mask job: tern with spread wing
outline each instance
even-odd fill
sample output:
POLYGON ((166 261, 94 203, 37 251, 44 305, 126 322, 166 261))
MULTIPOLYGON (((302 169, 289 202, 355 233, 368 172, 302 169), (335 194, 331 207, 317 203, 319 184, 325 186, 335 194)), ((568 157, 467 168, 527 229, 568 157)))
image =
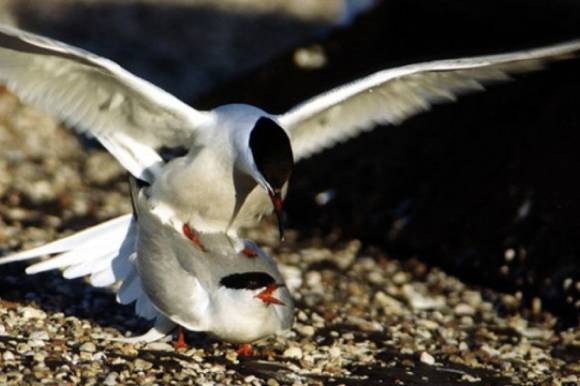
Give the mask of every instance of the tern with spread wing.
POLYGON ((428 62, 380 71, 315 97, 280 115, 272 115, 254 106, 241 104, 225 105, 210 111, 196 110, 148 82, 133 75, 111 61, 63 43, 2 25, 0 29, 0 81, 26 102, 39 106, 79 130, 97 138, 132 175, 149 183, 147 195, 153 210, 163 223, 169 223, 203 248, 196 233, 225 233, 235 237, 240 228, 256 224, 263 216, 275 210, 282 235, 283 200, 294 163, 324 149, 381 125, 398 123, 429 108, 434 103, 454 101, 457 95, 483 90, 483 84, 509 80, 509 74, 538 70, 546 63, 575 56, 580 50, 580 40, 507 54, 428 62), (184 149, 184 155, 168 160, 161 156, 163 149, 184 149))
POLYGON ((156 319, 155 326, 145 335, 120 340, 128 342, 150 342, 165 336, 178 325, 192 331, 204 331, 224 341, 236 343, 249 343, 290 328, 293 322, 294 308, 293 301, 274 260, 251 241, 233 238, 223 233, 201 234, 204 250, 193 245, 189 239, 169 225, 163 223, 153 211, 145 188, 138 189, 132 183, 134 216, 116 219, 47 245, 0 260, 0 264, 29 260, 47 254, 59 254, 49 259, 32 265, 26 269, 26 273, 33 274, 54 269, 64 269, 63 276, 69 279, 90 276, 90 283, 96 287, 105 287, 121 282, 117 295, 117 302, 124 304, 135 302, 135 313, 147 319, 156 319), (243 248, 252 248, 253 256, 244 255, 243 248))

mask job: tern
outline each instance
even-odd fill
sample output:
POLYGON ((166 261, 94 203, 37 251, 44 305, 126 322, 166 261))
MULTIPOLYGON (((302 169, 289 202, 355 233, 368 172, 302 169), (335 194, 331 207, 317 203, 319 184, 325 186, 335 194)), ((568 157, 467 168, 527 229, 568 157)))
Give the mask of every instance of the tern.
POLYGON ((223 233, 200 234, 205 250, 194 246, 187 237, 170 225, 163 223, 153 210, 145 188, 138 188, 132 183, 134 215, 112 220, 53 243, 0 260, 0 265, 17 261, 27 261, 46 254, 59 254, 49 259, 30 266, 25 270, 29 275, 54 269, 63 269, 63 276, 68 279, 89 276, 90 284, 96 287, 105 287, 120 283, 116 297, 120 304, 135 303, 135 314, 150 320, 155 320, 155 324, 146 334, 129 338, 107 338, 131 343, 155 341, 165 336, 178 326, 194 331, 201 331, 228 342, 246 344, 286 330, 292 326, 294 314, 294 303, 274 260, 251 241, 233 238, 223 233), (252 248, 253 256, 243 255, 244 248, 252 248))
POLYGON ((80 131, 93 136, 135 177, 148 182, 147 194, 153 210, 163 223, 171 224, 203 248, 197 233, 225 233, 236 238, 240 229, 254 225, 264 216, 274 211, 283 237, 283 202, 294 163, 380 125, 395 125, 414 115, 427 110, 435 103, 455 101, 458 95, 482 90, 485 84, 510 80, 510 75, 541 69, 546 63, 574 57, 580 49, 580 40, 505 54, 426 62, 379 71, 314 97, 282 114, 270 114, 257 107, 245 104, 224 105, 209 111, 196 110, 163 90, 125 70, 112 61, 64 43, 6 26, 0 26, 0 81, 24 101, 43 109, 80 131), (169 160, 163 153, 176 155, 169 160))

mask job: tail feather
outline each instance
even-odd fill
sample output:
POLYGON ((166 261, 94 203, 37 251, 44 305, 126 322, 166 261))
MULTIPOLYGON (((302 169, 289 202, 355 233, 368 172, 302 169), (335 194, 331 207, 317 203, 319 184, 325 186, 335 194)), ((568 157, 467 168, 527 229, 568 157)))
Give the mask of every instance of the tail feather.
MULTIPOLYGON (((10 256, 0 259, 0 265, 20 261, 28 260, 46 255, 61 253, 77 249, 83 246, 89 246, 93 247, 101 243, 105 240, 110 240, 110 243, 118 240, 119 244, 125 236, 125 232, 119 231, 129 227, 132 218, 132 214, 127 214, 108 221, 77 233, 73 235, 33 249, 14 254, 10 256)), ((63 267, 70 263, 63 261, 63 265, 44 269, 46 270, 63 267)), ((35 273, 43 271, 34 269, 35 273)))
POLYGON ((95 287, 100 288, 107 287, 112 285, 117 281, 114 271, 109 269, 105 269, 98 272, 92 274, 90 278, 90 284, 95 287))
POLYGON ((108 221, 57 241, 0 259, 0 265, 20 261, 30 260, 46 255, 57 254, 52 258, 33 264, 26 269, 27 274, 34 274, 54 269, 63 269, 63 275, 67 280, 90 275, 90 283, 96 287, 104 287, 109 286, 117 282, 122 282, 117 294, 117 301, 122 304, 129 304, 135 301, 135 311, 138 315, 147 319, 157 319, 156 327, 163 326, 162 331, 154 328, 150 333, 142 337, 134 337, 135 341, 151 341, 165 335, 168 324, 159 321, 160 315, 142 289, 141 280, 133 263, 136 255, 135 246, 137 231, 137 224, 132 215, 128 214, 108 221))
POLYGON ((74 279, 82 277, 106 270, 111 265, 111 261, 118 255, 117 248, 107 248, 97 253, 89 255, 85 249, 78 251, 79 255, 87 253, 87 259, 81 263, 70 266, 64 270, 63 275, 66 279, 74 279))
POLYGON ((117 292, 116 299, 121 304, 129 304, 134 301, 138 299, 142 291, 141 283, 137 271, 134 269, 129 272, 129 273, 124 280, 121 286, 117 292))

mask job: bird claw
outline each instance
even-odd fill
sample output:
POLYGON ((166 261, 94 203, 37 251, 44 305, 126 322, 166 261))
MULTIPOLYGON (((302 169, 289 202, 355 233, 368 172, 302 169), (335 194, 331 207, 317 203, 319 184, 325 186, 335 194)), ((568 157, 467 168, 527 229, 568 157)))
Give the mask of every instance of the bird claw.
POLYGON ((207 251, 205 247, 199 238, 197 234, 193 231, 189 225, 189 224, 185 223, 182 228, 183 234, 196 246, 204 252, 206 252, 207 251))

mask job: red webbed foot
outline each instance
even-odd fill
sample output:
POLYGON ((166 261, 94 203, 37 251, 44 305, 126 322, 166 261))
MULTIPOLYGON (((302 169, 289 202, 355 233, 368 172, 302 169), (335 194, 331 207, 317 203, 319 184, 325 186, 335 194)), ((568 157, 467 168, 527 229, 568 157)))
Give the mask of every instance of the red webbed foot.
POLYGON ((182 228, 183 234, 195 245, 203 251, 206 252, 206 249, 199 238, 197 234, 193 231, 189 225, 189 224, 185 223, 182 228))
POLYGON ((177 350, 178 349, 187 349, 188 347, 187 343, 185 341, 185 337, 183 327, 179 326, 178 329, 178 335, 177 339, 174 344, 174 348, 177 350))
POLYGON ((242 343, 236 352, 239 356, 249 356, 253 355, 253 350, 251 344, 247 343, 242 343))

